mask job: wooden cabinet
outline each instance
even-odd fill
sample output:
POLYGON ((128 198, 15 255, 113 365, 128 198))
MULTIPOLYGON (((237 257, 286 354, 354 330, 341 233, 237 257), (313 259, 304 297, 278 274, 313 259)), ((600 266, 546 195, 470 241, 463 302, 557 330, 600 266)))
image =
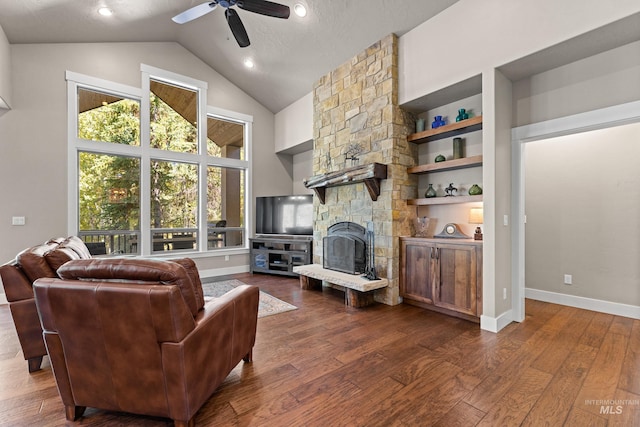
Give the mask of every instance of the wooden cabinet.
POLYGON ((401 238, 401 269, 400 294, 405 300, 409 299, 426 303, 433 304, 433 278, 434 272, 433 264, 435 244, 430 243, 423 241, 415 241, 401 238))
POLYGON ((428 239, 423 238, 401 237, 400 268, 400 294, 405 302, 478 322, 482 311, 482 242, 470 240, 428 239))

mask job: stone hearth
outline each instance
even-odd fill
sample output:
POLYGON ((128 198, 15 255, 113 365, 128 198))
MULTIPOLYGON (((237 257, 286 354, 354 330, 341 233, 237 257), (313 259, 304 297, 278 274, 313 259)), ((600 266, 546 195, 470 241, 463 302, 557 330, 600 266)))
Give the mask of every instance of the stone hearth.
POLYGON ((399 277, 399 236, 410 234, 415 210, 407 207, 406 200, 414 197, 417 185, 416 178, 407 174, 407 167, 414 166, 417 157, 416 148, 407 142, 406 136, 414 126, 414 118, 398 106, 398 57, 397 37, 392 34, 371 46, 319 80, 314 87, 314 137, 313 170, 314 176, 333 173, 359 165, 378 163, 387 166, 387 177, 379 182, 379 196, 373 201, 364 182, 324 188, 324 204, 316 201, 314 207, 314 263, 322 265, 322 239, 326 236, 328 227, 336 222, 351 221, 366 227, 368 222, 374 223, 376 270, 379 276, 387 279, 388 286, 376 291, 376 301, 392 305, 399 303, 398 289, 399 277))

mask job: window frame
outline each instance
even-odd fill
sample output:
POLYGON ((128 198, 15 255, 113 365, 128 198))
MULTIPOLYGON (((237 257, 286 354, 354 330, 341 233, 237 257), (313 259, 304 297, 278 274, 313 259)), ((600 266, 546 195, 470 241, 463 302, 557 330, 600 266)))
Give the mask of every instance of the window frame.
POLYGON ((202 81, 150 66, 141 63, 141 89, 69 71, 66 72, 68 107, 68 220, 67 227, 70 235, 79 234, 79 151, 133 157, 139 158, 141 166, 140 175, 140 235, 139 256, 162 256, 185 255, 186 251, 153 252, 152 237, 155 229, 151 229, 150 202, 150 160, 157 160, 195 164, 198 166, 198 215, 197 250, 187 251, 190 255, 199 254, 206 256, 214 256, 218 254, 243 253, 248 252, 249 232, 252 228, 252 218, 250 214, 251 198, 251 147, 253 116, 207 105, 207 82, 202 81), (197 91, 198 95, 198 153, 185 153, 165 150, 150 147, 150 103, 149 96, 151 79, 197 91), (140 103, 140 146, 132 146, 108 142, 83 140, 78 137, 78 105, 77 98, 78 88, 97 91, 133 100, 140 103), (244 171, 244 213, 243 242, 241 246, 208 249, 207 238, 208 233, 207 196, 207 171, 209 166, 237 169, 244 171), (244 160, 209 156, 207 150, 207 117, 233 122, 244 126, 244 160))

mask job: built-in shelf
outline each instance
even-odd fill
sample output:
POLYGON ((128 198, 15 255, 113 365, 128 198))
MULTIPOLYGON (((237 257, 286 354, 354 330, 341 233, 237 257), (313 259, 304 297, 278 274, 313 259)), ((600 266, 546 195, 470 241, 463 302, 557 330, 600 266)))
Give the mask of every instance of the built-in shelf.
POLYGON ((406 200, 408 205, 422 206, 427 205, 434 205, 453 204, 475 202, 482 202, 484 196, 480 195, 476 195, 474 196, 459 196, 437 197, 430 198, 410 199, 406 200))
POLYGON ((452 170, 460 169, 478 166, 482 166, 482 155, 478 155, 465 158, 457 159, 435 163, 419 165, 417 166, 408 168, 407 171, 410 174, 424 174, 452 170))
POLYGON ((352 167, 338 171, 317 175, 304 180, 305 187, 314 190, 321 204, 325 203, 326 188, 362 182, 364 183, 372 200, 376 201, 380 193, 380 181, 387 178, 387 165, 376 163, 370 163, 370 164, 352 167))
POLYGON ((482 116, 477 116, 462 121, 449 124, 433 129, 429 129, 422 132, 411 134, 407 136, 407 141, 419 144, 440 139, 451 137, 464 133, 471 132, 482 129, 482 116))

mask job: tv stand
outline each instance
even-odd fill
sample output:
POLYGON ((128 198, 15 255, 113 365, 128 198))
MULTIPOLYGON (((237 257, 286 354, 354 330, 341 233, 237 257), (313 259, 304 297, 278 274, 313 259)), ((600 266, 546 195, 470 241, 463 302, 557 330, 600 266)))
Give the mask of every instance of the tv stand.
POLYGON ((293 267, 297 266, 310 264, 312 259, 312 252, 313 240, 312 236, 296 236, 279 235, 275 236, 260 236, 249 239, 250 243, 250 273, 263 273, 295 276, 299 275, 293 272, 293 267))

